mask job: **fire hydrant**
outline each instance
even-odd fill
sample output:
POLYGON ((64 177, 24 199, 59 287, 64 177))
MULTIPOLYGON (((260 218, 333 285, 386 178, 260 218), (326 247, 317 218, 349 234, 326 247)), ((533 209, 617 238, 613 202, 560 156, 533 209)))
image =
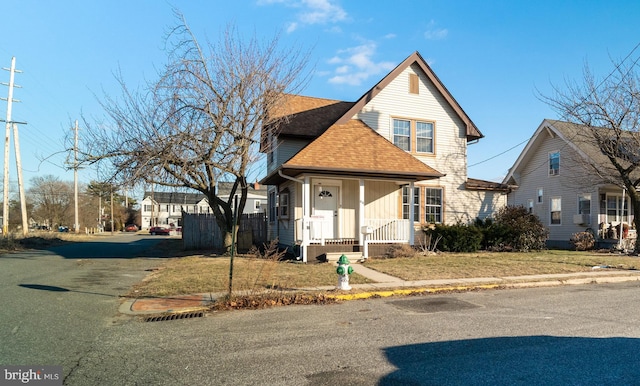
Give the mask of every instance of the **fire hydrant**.
POLYGON ((339 258, 338 263, 337 272, 339 276, 338 281, 337 289, 342 290, 349 290, 352 288, 349 284, 349 275, 353 273, 353 267, 351 267, 348 258, 344 254, 339 258))

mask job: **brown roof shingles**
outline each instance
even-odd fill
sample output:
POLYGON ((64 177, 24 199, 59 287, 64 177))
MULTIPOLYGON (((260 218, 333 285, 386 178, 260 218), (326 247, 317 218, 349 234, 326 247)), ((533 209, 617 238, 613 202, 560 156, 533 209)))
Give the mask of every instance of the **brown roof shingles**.
POLYGON ((296 170, 296 174, 305 170, 359 176, 383 176, 419 180, 436 178, 444 175, 399 148, 380 135, 360 120, 351 120, 344 124, 332 126, 319 137, 282 165, 283 171, 296 170))

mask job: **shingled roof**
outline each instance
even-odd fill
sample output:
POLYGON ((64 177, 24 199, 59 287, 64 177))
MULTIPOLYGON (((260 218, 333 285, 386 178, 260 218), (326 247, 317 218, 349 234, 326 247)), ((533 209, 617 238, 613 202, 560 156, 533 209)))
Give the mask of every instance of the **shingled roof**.
MULTIPOLYGON (((319 137, 304 148, 281 166, 282 173, 293 176, 306 171, 326 172, 332 174, 365 177, 383 177, 417 181, 442 177, 444 175, 420 161, 384 138, 360 120, 351 120, 344 124, 333 125, 319 137)), ((266 184, 275 184, 283 179, 275 171, 262 181, 266 184)))

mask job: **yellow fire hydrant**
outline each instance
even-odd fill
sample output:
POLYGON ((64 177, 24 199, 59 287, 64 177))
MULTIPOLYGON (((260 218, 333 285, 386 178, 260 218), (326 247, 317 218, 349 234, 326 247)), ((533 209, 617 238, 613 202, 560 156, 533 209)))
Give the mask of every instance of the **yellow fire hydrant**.
POLYGON ((348 258, 343 254, 338 261, 337 274, 339 275, 337 289, 342 290, 349 290, 352 288, 349 284, 349 275, 353 273, 353 269, 350 265, 348 258))

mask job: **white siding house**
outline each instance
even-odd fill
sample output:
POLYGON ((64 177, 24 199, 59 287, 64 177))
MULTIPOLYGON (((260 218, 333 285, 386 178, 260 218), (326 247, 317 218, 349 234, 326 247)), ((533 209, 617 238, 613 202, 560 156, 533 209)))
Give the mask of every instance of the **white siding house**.
MULTIPOLYGON (((141 210, 141 229, 147 229, 152 226, 177 227, 182 227, 182 212, 190 213, 211 214, 213 213, 206 196, 200 193, 156 192, 145 192, 145 196, 142 201, 141 210)), ((266 186, 261 186, 258 184, 250 184, 248 195, 243 214, 265 213, 267 209, 267 191, 266 186)), ((219 185, 219 197, 227 200, 230 192, 230 184, 222 182, 219 185)))
POLYGON ((287 95, 281 108, 273 114, 274 118, 287 117, 275 132, 264 131, 262 148, 267 154, 267 176, 260 182, 269 186, 269 230, 271 238, 278 238, 281 244, 295 250, 303 261, 330 252, 361 252, 370 244, 403 243, 416 244, 422 224, 467 222, 489 216, 498 208, 505 205, 508 185, 467 178, 467 143, 484 137, 419 54, 415 52, 354 103, 293 95, 287 95))

